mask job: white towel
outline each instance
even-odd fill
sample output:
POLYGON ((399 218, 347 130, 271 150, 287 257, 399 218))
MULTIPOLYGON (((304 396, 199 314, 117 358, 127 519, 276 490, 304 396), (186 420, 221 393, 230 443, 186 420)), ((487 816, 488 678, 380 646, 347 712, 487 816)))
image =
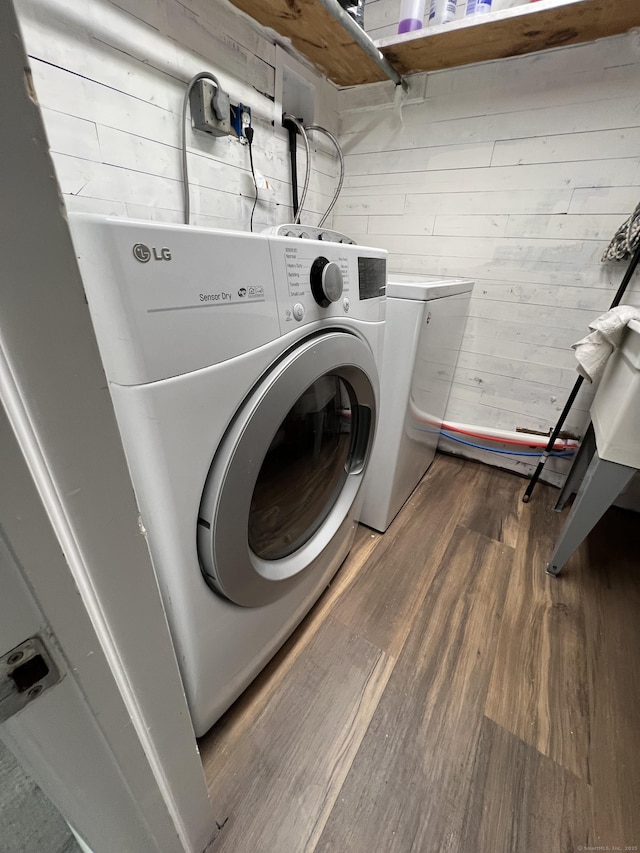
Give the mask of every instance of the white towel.
POLYGON ((596 382, 601 376, 604 371, 607 361, 614 349, 620 345, 625 328, 631 320, 640 320, 640 307, 625 305, 611 309, 589 324, 590 334, 572 345, 578 361, 577 372, 590 382, 596 382))

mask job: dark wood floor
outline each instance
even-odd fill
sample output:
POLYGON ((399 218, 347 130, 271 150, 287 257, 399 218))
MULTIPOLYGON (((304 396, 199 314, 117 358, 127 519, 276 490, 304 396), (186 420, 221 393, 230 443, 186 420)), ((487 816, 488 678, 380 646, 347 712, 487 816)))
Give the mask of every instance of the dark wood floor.
POLYGON ((204 767, 216 813, 228 819, 213 847, 225 853, 410 853, 570 853, 585 848, 640 850, 640 524, 637 514, 611 509, 559 578, 548 577, 543 570, 563 519, 549 509, 558 492, 539 485, 531 504, 521 504, 525 483, 511 474, 441 455, 384 537, 360 527, 354 550, 326 594, 266 670, 201 743, 204 767))

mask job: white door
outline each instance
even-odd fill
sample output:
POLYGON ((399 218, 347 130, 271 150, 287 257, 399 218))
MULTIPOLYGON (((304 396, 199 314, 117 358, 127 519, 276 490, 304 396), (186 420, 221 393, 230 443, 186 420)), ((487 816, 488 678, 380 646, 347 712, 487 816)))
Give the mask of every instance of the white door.
POLYGON ((0 575, 0 737, 93 853, 116 851, 171 853, 175 851, 204 851, 217 829, 207 798, 193 735, 177 717, 174 735, 187 750, 186 760, 171 763, 151 742, 144 743, 73 577, 4 410, 0 406, 0 575), (190 795, 194 800, 186 805, 185 798, 190 795))

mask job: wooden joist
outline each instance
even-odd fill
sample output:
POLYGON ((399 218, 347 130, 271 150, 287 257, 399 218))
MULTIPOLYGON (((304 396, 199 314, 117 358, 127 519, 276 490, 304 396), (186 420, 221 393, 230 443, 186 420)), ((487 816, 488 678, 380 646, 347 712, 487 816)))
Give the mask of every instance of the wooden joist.
POLYGON ((243 11, 263 25, 290 39, 294 47, 309 60, 333 82, 341 86, 347 86, 388 80, 384 72, 331 14, 316 0, 231 0, 232 4, 243 11))

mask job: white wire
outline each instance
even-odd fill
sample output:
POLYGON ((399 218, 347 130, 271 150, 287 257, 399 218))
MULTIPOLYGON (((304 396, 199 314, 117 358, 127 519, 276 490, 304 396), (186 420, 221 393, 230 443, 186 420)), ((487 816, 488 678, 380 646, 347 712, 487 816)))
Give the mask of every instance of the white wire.
POLYGON ((300 198, 298 210, 294 219, 294 224, 299 224, 304 203, 309 188, 311 164, 310 153, 310 146, 308 137, 305 129, 301 122, 293 115, 286 113, 283 116, 283 121, 287 120, 293 123, 299 131, 304 141, 306 156, 306 170, 302 193, 300 198))
POLYGON ((305 128, 307 132, 314 131, 318 131, 324 133, 332 142, 336 149, 339 158, 340 166, 340 175, 338 184, 332 200, 320 221, 318 227, 321 228, 324 224, 336 203, 343 185, 345 172, 344 163, 344 156, 340 145, 337 139, 333 133, 322 126, 316 125, 309 125, 305 128))
POLYGON ((202 79, 207 79, 213 82, 219 91, 221 89, 220 84, 216 76, 212 72, 203 71, 195 75, 188 83, 183 100, 182 109, 181 133, 182 141, 182 165, 183 187, 184 209, 184 220, 185 224, 190 224, 190 199, 188 175, 186 131, 187 108, 188 108, 191 91, 197 82, 202 79))

